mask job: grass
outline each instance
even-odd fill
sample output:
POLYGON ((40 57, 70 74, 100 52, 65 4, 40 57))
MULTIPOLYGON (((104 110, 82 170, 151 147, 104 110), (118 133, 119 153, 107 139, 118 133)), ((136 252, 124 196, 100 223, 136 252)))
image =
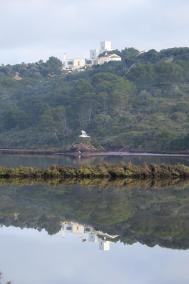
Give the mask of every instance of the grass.
POLYGON ((173 165, 163 165, 165 164, 158 165, 152 164, 134 165, 131 163, 126 164, 122 164, 112 165, 106 164, 94 166, 82 166, 78 168, 67 167, 53 166, 49 168, 45 169, 29 167, 19 167, 15 168, 5 167, 0 167, 0 179, 8 179, 12 178, 27 179, 39 179, 46 180, 57 179, 61 180, 70 179, 104 179, 102 178, 111 179, 145 179, 149 178, 153 179, 170 178, 189 178, 189 167, 181 164, 173 165))

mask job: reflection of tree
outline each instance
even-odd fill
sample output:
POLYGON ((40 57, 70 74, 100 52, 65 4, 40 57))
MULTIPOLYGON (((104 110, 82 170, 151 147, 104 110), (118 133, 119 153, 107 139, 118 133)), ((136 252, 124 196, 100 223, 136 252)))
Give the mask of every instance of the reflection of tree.
POLYGON ((7 282, 3 281, 3 275, 1 271, 0 274, 0 284, 11 284, 13 282, 9 281, 7 282))
POLYGON ((79 223, 93 226, 95 229, 111 235, 119 235, 120 240, 126 243, 132 243, 139 241, 150 246, 158 245, 175 248, 189 248, 189 242, 188 238, 189 232, 189 193, 187 184, 170 185, 163 181, 160 188, 158 183, 152 184, 144 182, 144 184, 132 183, 128 185, 117 186, 109 184, 104 187, 95 185, 82 186, 80 185, 69 185, 50 186, 46 185, 22 186, 0 186, 0 223, 7 226, 12 225, 24 228, 34 228, 40 230, 45 229, 50 234, 56 234, 61 228, 61 222, 65 220, 78 222, 79 223))

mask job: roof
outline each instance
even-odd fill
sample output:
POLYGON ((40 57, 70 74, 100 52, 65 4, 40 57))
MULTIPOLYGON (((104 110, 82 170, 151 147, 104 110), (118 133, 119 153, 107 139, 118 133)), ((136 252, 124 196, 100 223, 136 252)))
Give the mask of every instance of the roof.
POLYGON ((115 54, 109 54, 108 57, 115 58, 122 58, 120 56, 114 53, 115 54))
POLYGON ((122 58, 120 56, 115 53, 108 53, 110 54, 106 53, 102 53, 104 54, 100 54, 99 57, 99 58, 103 57, 108 58, 122 58))

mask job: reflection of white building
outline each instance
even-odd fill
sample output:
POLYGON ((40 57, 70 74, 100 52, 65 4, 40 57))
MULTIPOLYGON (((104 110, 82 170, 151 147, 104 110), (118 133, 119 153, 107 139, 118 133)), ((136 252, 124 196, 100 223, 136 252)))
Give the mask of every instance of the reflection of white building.
POLYGON ((110 249, 110 241, 105 240, 101 239, 99 241, 99 246, 100 250, 107 251, 111 250, 110 249))
POLYGON ((88 235, 88 241, 91 242, 97 242, 98 241, 98 237, 96 235, 95 231, 91 231, 88 235))
POLYGON ((98 243, 99 245, 99 249, 105 251, 111 250, 110 249, 110 245, 113 241, 114 240, 118 238, 118 235, 111 235, 104 233, 100 231, 96 231, 92 226, 84 225, 74 222, 68 222, 66 221, 61 223, 62 227, 61 231, 58 233, 65 237, 66 233, 71 232, 71 233, 79 236, 82 240, 86 240, 90 242, 98 243))
POLYGON ((62 230, 65 232, 69 232, 69 231, 73 233, 74 234, 78 234, 83 235, 85 233, 85 229, 83 225, 73 222, 63 222, 62 225, 62 230))

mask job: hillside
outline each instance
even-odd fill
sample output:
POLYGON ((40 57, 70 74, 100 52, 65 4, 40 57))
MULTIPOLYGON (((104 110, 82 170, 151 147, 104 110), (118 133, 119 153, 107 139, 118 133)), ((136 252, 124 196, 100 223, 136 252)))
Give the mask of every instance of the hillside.
POLYGON ((63 74, 61 70, 62 66, 61 61, 53 57, 46 62, 41 61, 36 63, 0 66, 0 148, 50 148, 67 149, 72 143, 76 142, 81 129, 85 129, 91 135, 93 144, 102 146, 108 150, 126 149, 132 151, 188 151, 189 145, 189 48, 176 48, 159 51, 151 50, 142 54, 132 48, 121 51, 116 51, 122 58, 122 63, 109 63, 102 66, 98 66, 84 72, 67 75, 63 74), (15 77, 16 73, 20 75, 15 77))

